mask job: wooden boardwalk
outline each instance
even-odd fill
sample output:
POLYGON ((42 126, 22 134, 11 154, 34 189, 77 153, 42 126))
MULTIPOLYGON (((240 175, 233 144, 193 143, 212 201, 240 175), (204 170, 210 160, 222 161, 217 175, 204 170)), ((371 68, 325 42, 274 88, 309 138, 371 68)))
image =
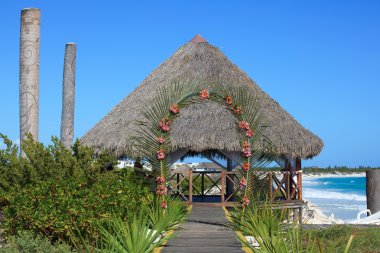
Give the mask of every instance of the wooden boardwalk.
POLYGON ((162 251, 164 253, 179 252, 177 253, 200 252, 219 252, 217 253, 229 252, 233 253, 237 252, 241 253, 243 252, 241 243, 237 240, 235 232, 233 230, 226 226, 228 222, 222 207, 210 206, 200 206, 194 205, 190 214, 187 219, 175 232, 175 237, 169 241, 167 245, 165 245, 162 251))

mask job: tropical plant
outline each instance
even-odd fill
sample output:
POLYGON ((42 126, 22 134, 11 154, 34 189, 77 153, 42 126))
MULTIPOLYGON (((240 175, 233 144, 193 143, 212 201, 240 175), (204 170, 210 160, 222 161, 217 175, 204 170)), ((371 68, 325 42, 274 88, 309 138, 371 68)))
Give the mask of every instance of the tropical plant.
POLYGON ((127 221, 123 221, 120 217, 114 217, 105 224, 98 226, 101 236, 101 240, 97 250, 100 252, 111 253, 146 253, 151 252, 156 248, 162 246, 166 241, 170 239, 170 236, 164 237, 161 234, 166 230, 169 220, 163 219, 155 224, 155 226, 151 227, 148 215, 144 212, 140 212, 139 214, 133 214, 133 218, 127 221))
POLYGON ((188 209, 180 200, 167 197, 166 200, 168 203, 168 208, 164 210, 161 206, 160 200, 156 197, 154 201, 151 203, 147 209, 147 214, 149 218, 149 223, 151 227, 153 227, 162 222, 167 223, 167 230, 170 230, 177 226, 184 219, 188 213, 188 209))
MULTIPOLYGON (((236 207, 230 211, 231 227, 236 230, 241 231, 244 235, 254 237, 258 245, 252 245, 252 243, 242 238, 239 239, 244 245, 250 248, 253 252, 268 253, 300 253, 304 252, 313 253, 322 253, 324 252, 320 238, 313 237, 311 231, 305 231, 295 224, 284 223, 285 217, 285 212, 281 210, 276 209, 268 199, 266 201, 256 202, 252 205, 247 206, 247 208, 236 207)), ((344 250, 345 253, 348 253, 354 236, 350 236, 344 250)), ((328 249, 326 252, 333 252, 336 250, 328 249)), ((254 199, 261 199, 258 197, 254 199)))

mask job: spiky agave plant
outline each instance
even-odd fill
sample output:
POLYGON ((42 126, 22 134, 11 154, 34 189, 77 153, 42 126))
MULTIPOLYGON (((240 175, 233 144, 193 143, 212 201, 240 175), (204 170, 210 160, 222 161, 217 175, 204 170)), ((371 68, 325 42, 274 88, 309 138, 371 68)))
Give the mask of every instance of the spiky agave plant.
POLYGON ((154 226, 150 227, 150 223, 149 216, 146 211, 142 211, 138 214, 134 214, 132 218, 129 221, 125 222, 119 217, 114 217, 106 224, 100 225, 99 228, 102 238, 98 248, 99 252, 114 253, 118 253, 122 252, 129 253, 146 253, 151 252, 156 248, 160 247, 170 239, 170 236, 162 237, 162 233, 167 229, 169 222, 167 219, 159 220, 154 226))

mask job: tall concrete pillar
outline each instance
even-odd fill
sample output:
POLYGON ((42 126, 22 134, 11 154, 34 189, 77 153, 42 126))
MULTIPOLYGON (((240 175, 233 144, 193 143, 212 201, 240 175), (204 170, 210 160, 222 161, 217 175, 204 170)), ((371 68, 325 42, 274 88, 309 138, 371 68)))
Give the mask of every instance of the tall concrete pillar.
POLYGON ((66 45, 64 61, 63 84, 62 107, 61 130, 61 142, 65 147, 69 147, 73 144, 74 128, 74 118, 75 96, 75 77, 76 55, 76 43, 68 43, 66 45))
POLYGON ((38 140, 39 116, 39 59, 40 37, 40 10, 35 8, 30 8, 21 10, 20 48, 20 52, 19 89, 20 123, 20 139, 22 144, 28 133, 32 134, 35 140, 38 140))

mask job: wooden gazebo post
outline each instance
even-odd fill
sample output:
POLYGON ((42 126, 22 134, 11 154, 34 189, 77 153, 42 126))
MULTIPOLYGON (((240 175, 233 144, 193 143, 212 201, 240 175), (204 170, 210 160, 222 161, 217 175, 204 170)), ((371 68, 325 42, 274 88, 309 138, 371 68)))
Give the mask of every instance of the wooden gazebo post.
POLYGON ((300 158, 296 158, 296 166, 297 180, 298 194, 297 199, 300 201, 302 201, 302 173, 301 160, 300 158))
MULTIPOLYGON (((226 194, 227 196, 231 196, 233 194, 234 190, 234 182, 231 182, 226 176, 226 194)), ((229 158, 227 158, 227 171, 229 172, 233 170, 233 163, 231 159, 229 158)), ((230 174, 231 179, 234 180, 234 175, 232 174, 230 174)), ((232 201, 232 198, 231 199, 232 201)))

